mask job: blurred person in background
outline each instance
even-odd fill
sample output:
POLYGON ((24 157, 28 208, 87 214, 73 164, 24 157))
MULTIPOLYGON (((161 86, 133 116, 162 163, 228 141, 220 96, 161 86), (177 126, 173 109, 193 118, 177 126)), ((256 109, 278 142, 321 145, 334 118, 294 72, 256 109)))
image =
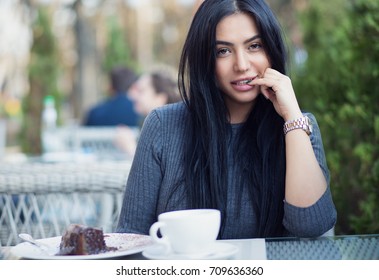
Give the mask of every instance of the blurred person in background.
POLYGON ((143 75, 139 78, 135 84, 135 91, 131 91, 128 96, 133 101, 134 107, 137 113, 145 117, 154 109, 161 106, 168 104, 175 103, 181 100, 178 89, 177 83, 176 76, 174 72, 168 68, 160 68, 162 69, 153 70, 143 75))
POLYGON ((138 79, 138 76, 129 68, 122 66, 117 66, 112 69, 109 74, 110 88, 107 98, 96 105, 89 110, 86 116, 83 124, 86 126, 110 126, 125 125, 134 127, 138 126, 141 117, 135 110, 132 102, 128 96, 128 91, 133 83, 138 79))
MULTIPOLYGON (((169 104, 181 101, 180 95, 178 90, 177 81, 177 77, 172 68, 162 66, 142 75, 132 86, 127 96, 133 101, 135 111, 142 116, 142 118, 146 117, 153 109, 169 104)), ((115 141, 116 146, 132 157, 134 154, 137 143, 136 133, 127 126, 118 126, 115 141)))

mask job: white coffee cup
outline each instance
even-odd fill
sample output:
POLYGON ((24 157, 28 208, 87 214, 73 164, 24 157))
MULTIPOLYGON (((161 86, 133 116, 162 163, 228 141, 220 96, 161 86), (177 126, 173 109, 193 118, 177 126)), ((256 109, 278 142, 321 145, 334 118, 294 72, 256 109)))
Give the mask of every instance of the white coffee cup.
POLYGON ((178 254, 199 254, 206 253, 216 240, 220 229, 221 215, 219 210, 213 209, 189 209, 187 210, 181 210, 162 213, 158 216, 158 221, 153 224, 150 228, 150 235, 156 243, 163 245, 163 254, 168 254, 171 252, 178 254), (162 237, 157 236, 159 230, 162 236, 162 237))

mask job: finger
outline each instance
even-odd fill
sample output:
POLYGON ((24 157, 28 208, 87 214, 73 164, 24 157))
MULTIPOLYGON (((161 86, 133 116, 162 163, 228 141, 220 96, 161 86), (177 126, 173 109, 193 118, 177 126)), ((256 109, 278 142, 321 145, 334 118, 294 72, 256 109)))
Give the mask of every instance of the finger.
POLYGON ((263 77, 274 76, 278 77, 279 76, 283 75, 283 74, 276 70, 271 68, 267 68, 264 73, 263 76, 263 77))
POLYGON ((273 100, 271 99, 275 97, 275 93, 271 87, 263 86, 261 86, 261 92, 263 96, 267 99, 271 100, 271 101, 273 100))
POLYGON ((265 78, 257 78, 253 79, 253 80, 249 82, 249 84, 254 85, 258 85, 263 86, 272 87, 273 83, 274 82, 269 79, 265 78))
POLYGON ((268 101, 270 97, 268 90, 267 92, 267 89, 265 89, 261 88, 261 93, 268 101))
POLYGON ((273 93, 277 92, 274 89, 275 83, 276 81, 271 80, 273 79, 262 78, 259 78, 255 79, 248 83, 251 85, 257 85, 261 86, 262 89, 264 86, 266 90, 267 88, 269 92, 273 93))

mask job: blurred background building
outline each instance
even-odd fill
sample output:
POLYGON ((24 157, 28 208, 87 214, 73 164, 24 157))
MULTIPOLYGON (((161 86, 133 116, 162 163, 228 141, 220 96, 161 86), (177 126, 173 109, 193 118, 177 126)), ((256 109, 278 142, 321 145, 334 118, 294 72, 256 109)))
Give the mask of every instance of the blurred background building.
MULTIPOLYGON (((0 71, 1 107, 0 116, 7 119, 7 146, 18 145, 17 136, 20 130, 33 126, 34 131, 42 125, 38 120, 42 107, 44 95, 52 95, 55 99, 59 116, 58 121, 62 125, 72 122, 80 123, 86 110, 105 96, 108 87, 107 80, 107 71, 117 64, 124 64, 138 72, 142 72, 157 63, 164 63, 177 67, 181 46, 193 13, 200 1, 192 0, 164 0, 160 1, 146 0, 1 0, 0 5, 0 34, 2 38, 0 45, 0 71), (29 114, 29 120, 33 119, 32 124, 25 127, 22 121, 22 114, 29 114), (45 82, 41 76, 49 76, 45 82)), ((38 143, 37 136, 28 135, 38 143)), ((37 153, 40 148, 36 147, 32 153, 37 153)))

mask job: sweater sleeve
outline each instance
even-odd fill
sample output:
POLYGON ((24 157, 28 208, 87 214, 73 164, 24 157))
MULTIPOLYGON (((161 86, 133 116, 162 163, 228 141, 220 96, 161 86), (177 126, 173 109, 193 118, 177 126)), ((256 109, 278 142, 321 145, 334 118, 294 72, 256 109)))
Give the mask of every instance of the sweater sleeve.
POLYGON ((297 207, 284 201, 284 215, 283 224, 290 234, 300 237, 316 237, 321 235, 333 228, 336 222, 337 216, 330 189, 330 177, 323 146, 320 130, 315 117, 309 113, 305 113, 311 120, 313 124, 313 131, 310 138, 315 155, 327 182, 327 188, 325 192, 316 203, 308 207, 297 207))
POLYGON ((119 218, 118 225, 116 231, 119 232, 144 234, 148 234, 150 226, 156 219, 156 211, 158 195, 162 177, 160 166, 161 154, 161 122, 155 110, 146 117, 144 122, 131 168, 126 185, 121 212, 119 218))

